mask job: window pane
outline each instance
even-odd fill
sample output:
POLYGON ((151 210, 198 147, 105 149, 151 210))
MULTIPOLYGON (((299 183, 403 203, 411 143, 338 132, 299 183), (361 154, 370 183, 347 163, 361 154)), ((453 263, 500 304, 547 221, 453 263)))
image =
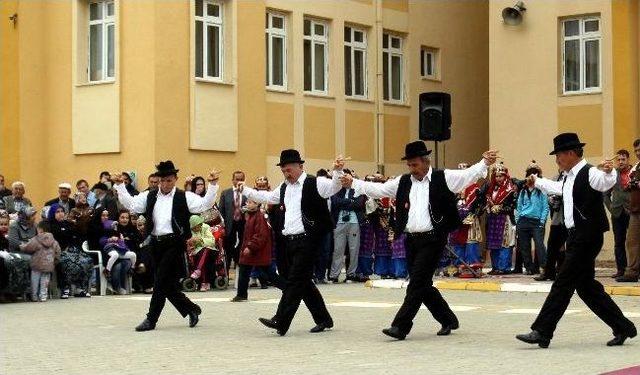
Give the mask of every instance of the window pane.
POLYGON ((345 73, 345 95, 350 96, 352 95, 352 83, 351 70, 352 66, 351 57, 351 47, 345 45, 344 50, 344 57, 345 65, 344 63, 345 73))
POLYGON ((351 28, 349 27, 344 27, 344 41, 346 42, 350 42, 351 40, 351 28))
POLYGON ((579 35, 579 21, 577 20, 573 20, 571 21, 565 21, 564 24, 564 35, 567 36, 575 36, 579 35))
POLYGON ((391 67, 392 90, 391 95, 393 100, 401 100, 401 58, 398 56, 392 56, 391 67))
POLYGON ((587 20, 589 21, 585 21, 584 26, 585 32, 595 32, 599 31, 599 21, 597 20, 587 20))
POLYGON ((220 6, 216 4, 207 3, 207 15, 215 17, 219 17, 220 15, 220 6))
POLYGON ((265 29, 268 29, 269 27, 269 21, 270 15, 271 14, 267 13, 265 15, 265 29))
POLYGON ((421 68, 420 66, 420 71, 422 76, 426 76, 425 65, 425 52, 422 48, 421 52, 420 59, 421 68))
POLYGON ((266 69, 266 85, 268 86, 270 85, 269 76, 269 72, 271 67, 270 64, 270 59, 271 59, 269 46, 269 42, 270 38, 269 34, 266 34, 265 40, 266 46, 266 55, 265 53, 266 59, 266 65, 265 63, 266 69))
POLYGON ((365 70, 364 63, 364 51, 358 50, 354 50, 355 86, 355 95, 365 96, 364 87, 364 81, 365 79, 364 74, 365 70))
POLYGON ((90 81, 98 81, 103 79, 102 63, 103 59, 102 45, 103 35, 103 29, 102 25, 90 25, 90 81))
POLYGON ((303 31, 304 35, 310 35, 311 24, 310 20, 304 20, 303 27, 303 31))
POLYGON ((363 42, 363 32, 359 31, 354 31, 354 41, 359 42, 363 42))
POLYGON ((311 58, 311 42, 308 40, 304 40, 304 90, 311 91, 312 86, 311 83, 311 71, 312 67, 311 58))
POLYGON ((202 21, 196 21, 195 28, 195 65, 196 77, 203 77, 203 25, 202 21))
POLYGON ((324 31, 324 26, 321 24, 314 24, 314 33, 315 35, 324 36, 325 30, 324 31))
POLYGON ((195 3, 195 10, 196 16, 203 16, 203 0, 196 0, 195 3))
POLYGON ((103 8, 102 3, 91 3, 89 7, 90 13, 90 20, 98 20, 103 19, 103 8))
POLYGON ((115 63, 114 65, 115 60, 114 56, 115 48, 115 41, 114 34, 115 28, 113 24, 107 25, 107 76, 113 78, 111 77, 115 77, 115 63))
POLYGON ((284 20, 282 17, 274 16, 272 18, 272 28, 283 29, 284 29, 284 20))
POLYGON ((389 70, 388 61, 389 57, 387 52, 383 52, 383 96, 384 100, 389 100, 389 70))
POLYGON ((426 72, 428 76, 433 76, 433 54, 431 53, 427 53, 427 59, 426 64, 427 62, 427 68, 426 66, 427 71, 426 72))
POLYGON ((207 39, 208 43, 207 48, 207 75, 211 77, 219 77, 220 75, 219 65, 220 59, 219 53, 220 39, 220 30, 218 26, 213 26, 207 25, 207 39))
POLYGON ((273 62, 272 79, 274 85, 282 86, 284 82, 284 42, 283 38, 276 37, 272 39, 273 56, 273 62))
POLYGON ((388 48, 388 43, 389 35, 387 34, 383 34, 383 48, 388 48))
POLYGON ((114 14, 114 4, 113 2, 109 2, 108 4, 107 2, 107 16, 113 16, 114 14))
POLYGON ((391 46, 394 48, 400 48, 400 39, 398 38, 393 38, 392 36, 391 41, 391 46))
POLYGON ((565 41, 564 62, 565 66, 565 91, 575 91, 580 90, 580 69, 579 65, 580 59, 580 49, 579 40, 572 40, 568 41, 565 41))
POLYGON ((314 90, 325 91, 325 46, 319 43, 314 45, 314 90))
POLYGON ((600 86, 599 77, 599 40, 589 40, 585 42, 585 88, 592 88, 600 86))

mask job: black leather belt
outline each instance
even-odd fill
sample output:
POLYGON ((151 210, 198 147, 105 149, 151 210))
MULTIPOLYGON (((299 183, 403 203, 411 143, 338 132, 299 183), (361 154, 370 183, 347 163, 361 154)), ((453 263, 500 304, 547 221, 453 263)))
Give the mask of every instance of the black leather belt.
POLYGON ((412 238, 431 238, 436 237, 437 233, 434 229, 430 231, 420 232, 406 232, 407 237, 412 238))
POLYGON ((160 236, 152 235, 151 234, 151 239, 156 242, 162 242, 176 239, 177 237, 175 234, 171 233, 172 234, 158 235, 160 236))
POLYGON ((285 239, 289 241, 293 241, 302 239, 306 238, 307 234, 305 233, 299 233, 301 234, 288 235, 284 235, 285 239))

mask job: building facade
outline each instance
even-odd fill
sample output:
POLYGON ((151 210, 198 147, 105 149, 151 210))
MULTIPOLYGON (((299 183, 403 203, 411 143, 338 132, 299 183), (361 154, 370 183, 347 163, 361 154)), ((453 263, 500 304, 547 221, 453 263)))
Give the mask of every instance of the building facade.
POLYGON ((361 176, 383 168, 388 176, 405 170, 400 160, 406 143, 418 137, 418 96, 420 92, 441 91, 452 94, 453 138, 440 148, 441 165, 455 166, 459 161, 475 161, 489 144, 488 101, 489 97, 488 2, 472 1, 338 0, 316 1, 274 0, 41 0, 3 0, 0 4, 1 60, 0 64, 1 144, 0 172, 10 181, 20 179, 27 183, 27 193, 36 203, 56 194, 57 182, 85 178, 94 183, 100 171, 134 170, 143 181, 158 160, 172 159, 183 173, 203 174, 213 166, 224 169, 226 185, 233 170, 245 170, 249 179, 263 174, 278 182, 281 178, 276 165, 281 149, 294 147, 301 151, 310 172, 329 166, 337 153, 352 157, 350 164, 361 176))

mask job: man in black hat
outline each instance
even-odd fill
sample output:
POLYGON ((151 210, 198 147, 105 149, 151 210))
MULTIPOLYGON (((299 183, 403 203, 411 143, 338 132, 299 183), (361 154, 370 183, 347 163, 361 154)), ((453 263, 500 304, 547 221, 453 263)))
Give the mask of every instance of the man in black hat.
POLYGON ((612 160, 606 160, 597 167, 590 165, 583 158, 583 148, 586 144, 581 142, 576 133, 564 133, 554 137, 554 149, 549 155, 555 155, 557 164, 564 173, 564 178, 560 181, 550 180, 533 175, 527 178, 527 185, 539 188, 545 193, 562 196, 564 221, 568 234, 566 245, 565 258, 542 308, 537 318, 531 327, 532 332, 515 336, 519 340, 545 348, 549 346, 558 322, 563 315, 575 290, 588 307, 613 330, 614 338, 607 343, 607 347, 622 345, 627 338, 636 337, 637 331, 633 323, 625 317, 620 309, 605 291, 601 283, 595 280, 595 260, 603 245, 604 232, 610 230, 604 207, 602 194, 614 186, 617 180, 617 175, 612 160))
POLYGON ((95 195, 96 199, 93 207, 94 211, 99 213, 105 210, 109 211, 109 220, 117 220, 118 218, 119 212, 116 200, 109 192, 110 190, 108 186, 105 183, 99 182, 94 184, 91 190, 95 195))
POLYGON ((396 198, 396 224, 394 230, 396 234, 406 233, 407 260, 410 277, 405 299, 390 328, 384 329, 382 333, 402 341, 412 328, 414 318, 423 303, 442 327, 437 334, 441 336, 448 335, 460 326, 458 320, 438 290, 434 287, 432 278, 443 253, 449 233, 461 225, 456 204, 456 195, 473 182, 485 176, 489 165, 494 164, 497 157, 497 151, 488 151, 483 154, 483 160, 469 168, 461 170, 433 170, 428 156, 431 152, 422 141, 416 141, 406 145, 404 158, 410 172, 382 184, 355 180, 349 175, 342 176, 346 183, 352 181, 355 192, 376 199, 387 197, 396 198))
POLYGON ((333 322, 320 293, 312 281, 316 256, 321 238, 333 229, 333 224, 326 200, 341 189, 340 178, 345 161, 340 155, 335 159, 333 179, 317 178, 304 172, 303 165, 304 161, 297 150, 289 149, 281 152, 279 166, 285 178, 284 182, 272 191, 258 191, 245 186, 242 182, 237 186, 247 198, 257 202, 279 205, 276 214, 280 217, 273 221, 275 233, 283 237, 288 267, 287 282, 275 316, 271 319, 262 318, 258 320, 269 328, 276 329, 281 336, 286 334, 302 299, 310 311, 316 324, 309 332, 316 333, 333 327, 333 322))
POLYGON ((178 170, 170 160, 158 163, 156 175, 160 178, 159 189, 146 191, 135 196, 131 196, 124 185, 122 175, 116 175, 113 179, 120 202, 131 211, 145 215, 147 232, 151 234, 152 253, 156 268, 154 288, 147 317, 141 324, 136 327, 136 331, 154 330, 167 298, 183 317, 189 316, 189 326, 194 328, 197 323, 202 310, 181 292, 179 280, 185 273, 184 266, 184 255, 186 248, 186 241, 191 235, 189 220, 191 213, 197 214, 210 209, 214 204, 218 187, 217 182, 220 174, 215 170, 211 171, 208 177, 209 186, 204 197, 193 193, 180 190, 175 187, 178 170))

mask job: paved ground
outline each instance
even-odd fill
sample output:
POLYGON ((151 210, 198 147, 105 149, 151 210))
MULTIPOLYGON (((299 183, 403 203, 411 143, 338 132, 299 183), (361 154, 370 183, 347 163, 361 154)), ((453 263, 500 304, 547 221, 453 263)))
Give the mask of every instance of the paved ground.
MULTIPOLYGON (((404 289, 365 288, 362 284, 321 285, 337 326, 330 332, 311 334, 306 331, 313 325, 306 307, 302 307, 287 336, 281 337, 260 325, 255 319, 272 316, 279 293, 275 290, 250 290, 251 303, 226 303, 234 291, 189 294, 204 308, 201 324, 191 330, 169 304, 155 332, 135 333, 133 327, 142 319, 148 303, 148 296, 94 297, 89 299, 52 300, 46 303, 17 303, 0 305, 0 374, 219 374, 238 373, 261 374, 318 374, 322 373, 413 374, 486 374, 493 373, 538 374, 593 374, 640 365, 640 339, 631 340, 623 347, 611 348, 604 346, 612 333, 575 297, 560 325, 550 349, 542 350, 514 340, 515 333, 526 332, 546 294, 532 293, 445 291, 444 294, 460 318, 461 328, 448 337, 436 337, 438 327, 426 310, 420 312, 411 335, 403 342, 389 340, 379 330, 388 325, 404 295, 404 289)), ((636 324, 640 326, 640 297, 614 296, 615 299, 636 324)))

